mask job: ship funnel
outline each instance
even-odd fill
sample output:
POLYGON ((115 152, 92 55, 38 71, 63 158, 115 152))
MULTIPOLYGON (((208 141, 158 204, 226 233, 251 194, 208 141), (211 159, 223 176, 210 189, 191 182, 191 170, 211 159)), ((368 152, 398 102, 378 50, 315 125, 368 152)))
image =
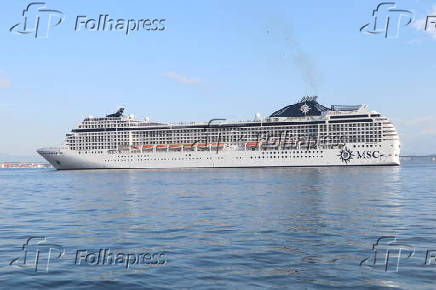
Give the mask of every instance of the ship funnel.
POLYGON ((124 107, 120 107, 115 113, 107 115, 106 117, 120 117, 122 116, 125 109, 124 107))

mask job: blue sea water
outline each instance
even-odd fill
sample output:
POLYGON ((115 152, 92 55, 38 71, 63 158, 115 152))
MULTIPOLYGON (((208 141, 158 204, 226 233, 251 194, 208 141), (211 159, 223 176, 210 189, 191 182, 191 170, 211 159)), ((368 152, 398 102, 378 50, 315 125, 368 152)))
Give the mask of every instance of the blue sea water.
POLYGON ((49 169, 0 169, 0 289, 113 289, 170 288, 229 289, 275 288, 279 289, 355 288, 433 289, 436 273, 436 236, 436 162, 407 162, 398 167, 286 168, 148 170, 56 171, 49 169), (114 258, 103 263, 98 253, 105 250, 120 257, 116 264, 114 258), (379 258, 374 264, 375 249, 379 258), (398 259, 398 247, 403 251, 398 259))

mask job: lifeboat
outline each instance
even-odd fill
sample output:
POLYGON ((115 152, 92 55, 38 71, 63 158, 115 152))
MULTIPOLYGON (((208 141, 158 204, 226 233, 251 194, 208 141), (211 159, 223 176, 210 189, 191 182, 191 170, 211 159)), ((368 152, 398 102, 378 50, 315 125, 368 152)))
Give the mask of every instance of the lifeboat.
POLYGON ((192 144, 182 144, 184 145, 180 145, 182 146, 184 150, 192 150, 194 145, 192 144))
POLYGON ((193 145, 194 146, 198 149, 196 150, 204 151, 209 150, 209 144, 202 143, 198 143, 193 145))
POLYGON ((151 149, 155 146, 153 145, 143 145, 143 148, 147 149, 151 149))
POLYGON ((300 146, 315 146, 317 142, 316 140, 301 140, 299 143, 300 146))
POLYGON ((245 146, 250 147, 254 147, 258 146, 259 142, 249 142, 245 144, 247 145, 245 146))
POLYGON ((224 143, 214 143, 210 144, 211 146, 212 147, 216 147, 214 148, 219 147, 223 147, 224 145, 224 143))
POLYGON ((295 147, 297 143, 296 141, 287 141, 283 143, 283 146, 286 147, 295 147))
POLYGON ((170 147, 168 148, 173 149, 178 149, 182 148, 182 144, 172 144, 168 146, 170 147))
POLYGON ((270 141, 272 142, 263 143, 262 146, 267 147, 276 147, 278 146, 278 142, 270 141))
POLYGON ((166 144, 160 144, 156 145, 156 148, 159 149, 164 149, 168 148, 168 145, 166 144))

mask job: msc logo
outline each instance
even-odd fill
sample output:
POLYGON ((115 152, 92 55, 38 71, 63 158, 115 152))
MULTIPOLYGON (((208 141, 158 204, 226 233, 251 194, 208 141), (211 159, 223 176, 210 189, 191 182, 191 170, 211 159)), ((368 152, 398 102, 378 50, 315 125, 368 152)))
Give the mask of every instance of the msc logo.
POLYGON ((347 163, 347 164, 352 160, 355 155, 354 154, 350 149, 346 148, 345 148, 341 150, 338 156, 340 157, 341 161, 347 163))
POLYGON ((379 4, 372 14, 373 18, 372 22, 366 24, 361 27, 359 31, 369 34, 383 34, 385 38, 398 38, 400 28, 406 26, 410 24, 414 21, 414 13, 408 10, 396 9, 396 5, 395 2, 384 2, 379 4))
POLYGON ((356 157, 356 159, 377 159, 384 155, 380 154, 380 151, 357 151, 354 153, 349 149, 345 147, 345 148, 341 150, 337 156, 339 157, 341 161, 348 164, 352 159, 356 157))
POLYGON ((380 152, 378 151, 366 151, 360 152, 362 151, 357 151, 357 159, 375 159, 380 158, 380 152))
POLYGON ((46 3, 42 2, 32 2, 23 10, 22 15, 23 17, 22 22, 15 25, 10 28, 10 32, 15 32, 21 34, 30 34, 37 38, 47 38, 50 28, 57 26, 63 22, 64 18, 64 14, 58 10, 48 9, 46 3))

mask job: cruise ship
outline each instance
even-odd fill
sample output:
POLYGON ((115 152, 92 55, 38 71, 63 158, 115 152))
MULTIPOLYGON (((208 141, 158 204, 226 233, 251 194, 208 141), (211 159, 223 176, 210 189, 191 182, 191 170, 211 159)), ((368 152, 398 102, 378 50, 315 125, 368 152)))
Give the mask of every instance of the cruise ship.
POLYGON ((67 135, 63 146, 38 149, 38 153, 57 169, 137 169, 182 168, 271 167, 338 166, 392 166, 399 165, 400 143, 398 133, 389 119, 363 105, 350 106, 334 105, 327 107, 318 103, 317 97, 310 96, 272 113, 268 118, 262 118, 257 114, 253 121, 230 121, 214 118, 207 122, 179 123, 166 123, 154 122, 147 118, 139 120, 132 115, 124 115, 124 107, 105 117, 87 117, 67 135))

